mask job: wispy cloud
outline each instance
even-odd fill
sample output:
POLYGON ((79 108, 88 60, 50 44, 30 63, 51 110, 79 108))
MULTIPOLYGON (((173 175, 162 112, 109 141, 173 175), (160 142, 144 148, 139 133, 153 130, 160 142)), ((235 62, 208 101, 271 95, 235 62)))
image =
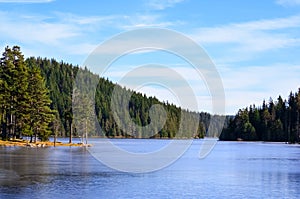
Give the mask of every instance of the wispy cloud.
POLYGON ((4 12, 0 12, 0 21, 2 25, 0 27, 0 34, 5 38, 14 39, 12 40, 20 41, 23 43, 33 42, 37 42, 47 44, 57 44, 60 40, 73 37, 79 34, 79 30, 75 26, 71 24, 66 24, 58 22, 53 23, 47 22, 42 18, 36 17, 20 16, 16 16, 12 13, 4 12))
POLYGON ((281 63, 277 63, 273 65, 260 65, 244 67, 220 66, 219 69, 223 82, 226 95, 226 102, 227 112, 233 114, 240 108, 248 106, 252 104, 261 105, 263 100, 268 101, 271 96, 275 101, 279 94, 284 98, 287 97, 290 91, 295 90, 300 86, 298 78, 300 74, 300 65, 296 65, 281 63))
MULTIPOLYGON (((82 16, 71 13, 54 12, 51 14, 46 15, 29 13, 17 13, 5 11, 0 11, 0 34, 2 38, 1 46, 17 44, 29 49, 36 49, 36 53, 32 53, 32 50, 30 55, 34 55, 39 56, 42 51, 37 48, 50 49, 54 49, 57 53, 51 56, 57 56, 58 52, 69 55, 82 55, 87 56, 104 38, 105 40, 105 32, 112 29, 118 32, 133 29, 140 27, 168 27, 172 26, 173 22, 166 22, 161 20, 159 15, 144 15, 140 14, 126 15, 111 15, 99 16, 95 15, 91 16, 85 15, 82 16), (11 41, 8 43, 4 42, 6 41, 11 41)), ((111 32, 106 34, 111 37, 111 32)), ((110 52, 108 48, 106 53, 110 52)))
POLYGON ((156 27, 163 28, 172 27, 183 22, 178 21, 166 21, 162 19, 160 15, 156 14, 143 14, 137 13, 130 15, 120 15, 116 14, 112 15, 96 16, 98 15, 90 16, 84 16, 76 15, 72 13, 67 13, 55 12, 56 17, 63 23, 70 24, 87 27, 89 26, 101 28, 106 29, 114 29, 112 28, 118 29, 122 31, 126 30, 130 30, 138 28, 156 27))
MULTIPOLYGON (((159 15, 155 15, 153 14, 151 15, 137 14, 135 15, 128 16, 124 16, 121 18, 123 21, 123 22, 120 26, 121 28, 125 30, 129 30, 139 28, 155 27, 162 28, 169 28, 176 25, 182 23, 179 21, 165 21, 161 19, 159 15)), ((121 22, 116 22, 116 24, 120 23, 121 22)))
POLYGON ((254 21, 242 23, 236 23, 224 25, 217 27, 200 28, 190 36, 201 44, 208 45, 213 44, 222 45, 226 45, 226 52, 236 53, 240 54, 244 53, 251 57, 251 55, 255 55, 258 53, 300 45, 300 34, 293 30, 300 28, 300 15, 283 18, 271 19, 254 21))
POLYGON ((0 0, 0 3, 49 3, 54 1, 56 0, 0 0))
POLYGON ((107 24, 113 21, 118 21, 116 20, 120 18, 120 16, 116 15, 98 16, 82 16, 76 15, 72 13, 69 13, 55 12, 55 14, 57 17, 58 18, 65 23, 71 23, 79 25, 88 25, 103 24, 107 24))
POLYGON ((0 41, 0 45, 2 48, 7 45, 19 45, 26 56, 41 56, 54 57, 59 60, 69 61, 74 64, 81 64, 83 60, 97 45, 100 41, 89 40, 87 36, 98 30, 95 24, 101 23, 101 19, 93 16, 89 17, 88 16, 84 17, 69 16, 69 18, 63 16, 56 13, 49 15, 39 15, 24 13, 26 14, 17 14, 13 12, 0 12, 0 33, 2 40, 0 41))
POLYGON ((284 38, 285 35, 268 32, 267 31, 284 29, 289 28, 300 28, 300 16, 295 16, 284 18, 265 20, 254 21, 250 22, 233 24, 224 25, 217 27, 201 28, 192 36, 202 43, 232 43, 230 42, 239 43, 243 43, 249 40, 253 41, 254 38, 259 39, 260 38, 255 36, 280 36, 284 38))
POLYGON ((280 5, 287 6, 291 6, 300 5, 300 0, 276 0, 276 3, 280 5))
POLYGON ((179 3, 183 2, 185 0, 151 0, 149 1, 148 1, 147 5, 151 8, 157 10, 163 10, 167 8, 172 7, 179 3))

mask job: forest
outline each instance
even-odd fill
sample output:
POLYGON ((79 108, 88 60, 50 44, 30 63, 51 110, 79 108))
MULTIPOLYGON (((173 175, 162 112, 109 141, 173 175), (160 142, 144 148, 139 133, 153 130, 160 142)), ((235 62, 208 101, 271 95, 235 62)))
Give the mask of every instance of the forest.
MULTIPOLYGON (((30 137, 30 141, 34 142, 38 139, 44 141, 48 140, 50 136, 59 137, 69 137, 71 144, 73 136, 89 136, 115 138, 202 138, 206 136, 213 137, 220 135, 219 140, 270 141, 276 141, 294 143, 299 142, 300 90, 295 93, 291 92, 287 100, 283 100, 280 95, 276 101, 270 98, 267 104, 264 100, 261 106, 252 105, 239 111, 235 116, 222 116, 214 115, 204 112, 198 112, 186 110, 169 103, 160 101, 154 97, 150 97, 123 87, 93 73, 85 67, 76 66, 53 59, 34 57, 25 58, 18 46, 5 48, 0 61, 0 99, 1 103, 0 110, 0 137, 4 140, 21 138, 25 136, 30 137), (149 135, 143 130, 151 123, 151 109, 154 105, 160 105, 164 108, 166 115, 164 125, 160 128, 160 124, 153 124, 150 130, 156 133, 149 135), (115 116, 116 111, 122 116, 128 114, 130 118, 120 122, 115 116), (128 110, 112 110, 112 101, 118 107, 128 107, 128 110), (117 88, 119 95, 112 98, 113 93, 117 88), (91 82, 96 82, 96 88, 89 87, 91 82), (79 89, 76 84, 80 80, 79 89), (221 134, 224 118, 225 123, 221 134), (127 124, 124 129, 122 122, 127 124), (95 115, 95 121, 90 115, 95 115), (128 105, 125 99, 127 95, 128 105)), ((163 114, 158 110, 154 113, 159 119, 163 114)))
POLYGON ((1 127, 1 136, 4 141, 10 138, 15 139, 23 136, 27 136, 31 137, 31 141, 39 139, 46 141, 51 133, 49 126, 53 120, 55 111, 50 108, 51 101, 48 95, 48 89, 47 89, 39 67, 33 64, 28 64, 17 45, 12 48, 6 47, 0 62, 0 99, 1 103, 0 112, 1 117, 0 121, 1 127))
POLYGON ((283 100, 283 99, 280 95, 275 102, 271 97, 267 104, 264 100, 261 106, 257 107, 254 105, 249 106, 249 108, 240 109, 236 115, 230 119, 227 128, 224 128, 220 137, 220 140, 227 140, 262 141, 283 142, 292 143, 299 143, 299 133, 300 128, 299 124, 300 102, 300 88, 296 93, 291 92, 287 100, 283 100))
MULTIPOLYGON (((0 99, 2 103, 0 108, 1 118, 0 122, 1 124, 0 134, 3 140, 19 138, 26 136, 31 137, 31 142, 37 139, 44 140, 48 140, 50 136, 70 137, 70 143, 73 136, 85 136, 83 135, 102 137, 117 138, 147 138, 147 135, 143 135, 142 127, 147 126, 151 121, 149 111, 152 106, 158 104, 163 106, 166 113, 167 118, 163 127, 148 138, 172 138, 176 137, 181 138, 202 138, 207 135, 209 129, 213 132, 217 132, 223 125, 221 121, 224 116, 217 116, 202 112, 196 112, 183 109, 167 102, 162 102, 154 97, 150 97, 122 87, 108 80, 90 72, 86 67, 81 67, 66 63, 62 61, 59 62, 54 59, 30 57, 26 59, 17 45, 12 48, 6 47, 2 55, 0 69, 0 82, 1 88, 0 99), (128 129, 120 128, 114 117, 114 112, 111 108, 111 98, 112 92, 117 88, 125 95, 129 95, 130 98, 128 106, 130 118, 135 125, 128 129), (97 86, 93 103, 89 103, 87 97, 74 106, 75 87, 74 83, 77 76, 78 75, 81 82, 90 82, 97 81, 97 86), (73 112, 80 111, 86 112, 94 110, 97 121, 93 121, 89 116, 83 113, 81 118, 74 118, 73 112), (95 128, 94 122, 98 123, 101 128, 95 128)), ((88 84, 83 84, 85 87, 80 90, 86 92, 86 97, 91 94, 88 84)))

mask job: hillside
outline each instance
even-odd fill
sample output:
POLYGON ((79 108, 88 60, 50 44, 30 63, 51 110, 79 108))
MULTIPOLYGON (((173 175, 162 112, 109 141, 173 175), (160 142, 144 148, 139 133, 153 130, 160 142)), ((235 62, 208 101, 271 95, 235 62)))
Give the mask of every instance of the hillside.
POLYGON ((156 97, 149 97, 124 88, 110 81, 90 72, 87 68, 82 68, 63 62, 59 62, 54 59, 40 58, 36 58, 32 57, 25 59, 19 46, 15 46, 11 48, 7 46, 2 55, 0 65, 0 82, 1 88, 0 98, 2 103, 0 108, 1 118, 0 134, 3 140, 22 138, 23 136, 27 136, 31 137, 31 142, 39 139, 45 141, 52 135, 57 136, 70 137, 70 143, 72 136, 86 136, 142 138, 188 138, 192 137, 203 138, 206 134, 209 124, 212 130, 221 129, 221 125, 218 121, 218 115, 212 122, 210 113, 203 113, 191 112, 180 108, 166 102, 160 102, 156 97), (162 109, 150 110, 153 105, 161 105, 162 109), (111 109, 115 107, 121 107, 118 113, 120 115, 116 119, 116 110, 111 109), (117 89, 119 94, 113 98, 111 97, 114 90, 117 89), (155 116, 157 121, 151 121, 151 113, 155 116), (80 86, 75 88, 75 81, 81 82, 80 86), (124 120, 125 128, 122 125, 119 120, 124 120), (97 84, 96 88, 92 88, 91 83, 97 84), (125 96, 129 97, 128 101, 124 102, 125 96), (127 112, 122 107, 128 107, 127 112), (125 113, 129 116, 123 117, 125 113), (95 101, 90 101, 93 97, 95 101), (96 120, 92 117, 96 115, 96 120), (116 104, 111 105, 112 101, 116 104))
MULTIPOLYGON (((31 57, 26 60, 27 65, 34 65, 40 68, 42 74, 45 79, 49 94, 52 101, 51 105, 51 109, 56 110, 55 122, 52 125, 52 132, 56 131, 58 136, 70 136, 71 126, 73 127, 73 136, 81 136, 87 127, 73 125, 72 104, 72 95, 75 77, 78 73, 83 74, 81 79, 85 82, 94 81, 98 82, 95 98, 95 108, 97 119, 100 125, 101 129, 88 128, 88 136, 95 136, 118 137, 125 137, 144 138, 148 135, 143 135, 142 128, 129 129, 124 132, 117 124, 114 120, 113 113, 110 106, 113 89, 117 87, 126 93, 130 93, 131 97, 129 104, 129 111, 131 118, 136 125, 142 127, 150 123, 149 111, 153 104, 162 104, 167 113, 167 119, 165 124, 159 132, 151 137, 158 138, 189 137, 197 137, 202 138, 206 135, 212 116, 208 113, 200 112, 202 113, 187 111, 166 102, 160 102, 156 97, 149 97, 121 87, 108 80, 91 73, 87 68, 82 68, 63 62, 59 62, 54 59, 40 58, 31 57), (182 133, 178 131, 182 113, 185 116, 183 121, 181 121, 183 125, 181 129, 182 133), (175 134, 179 132, 184 136, 175 134), (198 132, 195 134, 190 132, 198 132)), ((215 116, 211 126, 212 131, 217 132, 221 125, 218 121, 219 116, 215 116)), ((82 90, 89 90, 88 87, 82 90)))

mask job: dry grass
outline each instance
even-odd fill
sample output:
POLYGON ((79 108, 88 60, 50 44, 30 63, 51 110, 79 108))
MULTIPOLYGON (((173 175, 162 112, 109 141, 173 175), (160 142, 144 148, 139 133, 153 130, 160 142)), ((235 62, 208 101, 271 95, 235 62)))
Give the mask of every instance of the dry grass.
MULTIPOLYGON (((44 142, 39 142, 39 141, 35 143, 29 143, 28 141, 24 140, 14 140, 6 141, 0 140, 0 146, 12 146, 29 147, 49 147, 54 146, 54 142, 48 142, 50 141, 44 142)), ((86 146, 90 147, 92 145, 87 145, 80 143, 68 143, 56 142, 55 146, 72 146, 79 147, 86 146)))

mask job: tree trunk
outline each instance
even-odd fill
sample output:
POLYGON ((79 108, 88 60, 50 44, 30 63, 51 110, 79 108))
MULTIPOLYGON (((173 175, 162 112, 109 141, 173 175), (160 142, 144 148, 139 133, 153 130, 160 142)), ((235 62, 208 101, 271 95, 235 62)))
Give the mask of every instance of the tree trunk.
POLYGON ((87 146, 87 120, 86 118, 85 127, 85 139, 86 143, 85 143, 87 146))
POLYGON ((56 147, 56 143, 57 139, 56 134, 56 130, 54 133, 54 147, 56 147))
POLYGON ((7 140, 7 124, 8 123, 4 122, 2 124, 2 138, 3 140, 7 140))
POLYGON ((298 144, 299 142, 299 111, 295 112, 297 113, 296 116, 296 138, 295 140, 298 144))
POLYGON ((72 143, 72 139, 73 127, 72 122, 70 122, 70 132, 69 139, 69 143, 72 143))

